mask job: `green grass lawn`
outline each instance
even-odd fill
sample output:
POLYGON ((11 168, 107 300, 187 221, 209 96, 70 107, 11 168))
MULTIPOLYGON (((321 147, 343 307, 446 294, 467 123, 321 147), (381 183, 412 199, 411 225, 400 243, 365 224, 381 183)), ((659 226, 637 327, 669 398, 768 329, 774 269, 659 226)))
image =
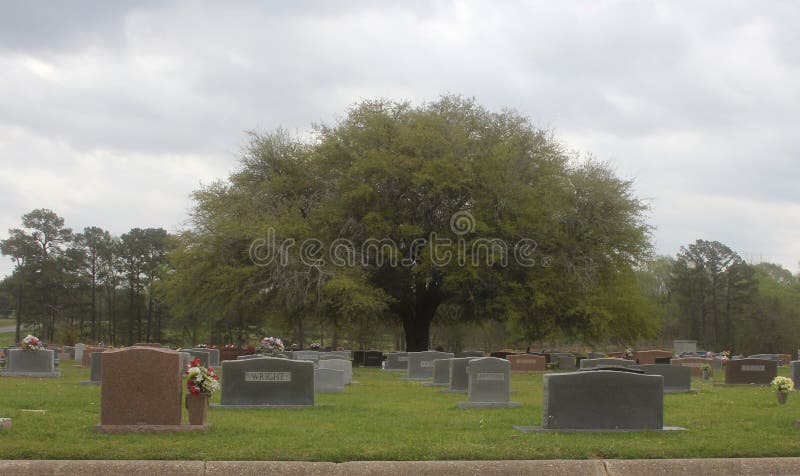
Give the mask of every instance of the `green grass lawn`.
MULTIPOLYGON (((516 374, 512 376, 513 400, 524 404, 519 409, 461 410, 455 406, 465 395, 439 393, 441 389, 399 379, 402 375, 371 369, 355 369, 354 379, 361 384, 348 386, 344 393, 317 395, 317 407, 306 409, 264 409, 256 410, 210 409, 209 420, 213 425, 211 431, 164 434, 95 434, 91 428, 99 422, 99 387, 77 385, 89 377, 89 370, 75 367, 67 361, 60 379, 0 378, 0 416, 13 418, 13 429, 0 431, 0 459, 157 459, 216 460, 305 460, 320 461, 379 460, 653 458, 797 456, 799 431, 793 425, 800 417, 800 394, 791 394, 787 405, 779 405, 770 387, 715 387, 696 378, 693 384, 701 393, 665 395, 664 424, 688 428, 682 432, 575 433, 519 433, 512 426, 541 424, 542 375, 516 374), (48 410, 43 413, 23 410, 48 410)), ((211 403, 220 401, 217 393, 211 403)))

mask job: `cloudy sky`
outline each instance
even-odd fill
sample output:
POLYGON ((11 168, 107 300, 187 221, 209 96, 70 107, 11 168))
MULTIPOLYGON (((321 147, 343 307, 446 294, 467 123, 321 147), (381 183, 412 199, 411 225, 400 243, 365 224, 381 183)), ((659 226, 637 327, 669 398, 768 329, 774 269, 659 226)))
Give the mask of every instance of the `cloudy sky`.
MULTIPOLYGON (((53 208, 74 230, 95 224, 120 235, 133 227, 163 227, 173 232, 184 226, 193 190, 232 171, 248 130, 265 131, 281 127, 303 134, 313 122, 333 123, 349 105, 361 99, 379 97, 423 102, 451 92, 469 96, 491 109, 514 108, 540 126, 553 129, 568 147, 614 163, 620 176, 635 179, 638 194, 650 200, 654 242, 658 253, 674 255, 680 247, 699 238, 722 241, 750 261, 772 261, 797 273, 800 254, 800 6, 797 1, 733 2, 662 1, 578 2, 310 2, 86 1, 52 2, 4 0, 0 10, 0 240, 32 208, 53 208)), ((0 276, 11 272, 11 261, 0 259, 0 276)))

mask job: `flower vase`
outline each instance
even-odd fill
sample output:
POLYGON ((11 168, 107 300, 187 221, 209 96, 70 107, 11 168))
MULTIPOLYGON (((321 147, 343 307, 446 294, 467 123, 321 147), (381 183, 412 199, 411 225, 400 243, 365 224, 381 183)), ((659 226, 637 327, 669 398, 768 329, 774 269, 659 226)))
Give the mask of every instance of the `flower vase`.
POLYGON ((704 370, 702 372, 702 377, 703 381, 710 381, 710 371, 704 370))
POLYGON ((788 396, 788 392, 784 392, 778 391, 777 394, 777 400, 779 404, 785 404, 787 401, 788 396))
POLYGON ((196 394, 188 393, 185 398, 185 405, 188 411, 189 423, 191 425, 205 425, 209 406, 209 395, 204 393, 196 394))

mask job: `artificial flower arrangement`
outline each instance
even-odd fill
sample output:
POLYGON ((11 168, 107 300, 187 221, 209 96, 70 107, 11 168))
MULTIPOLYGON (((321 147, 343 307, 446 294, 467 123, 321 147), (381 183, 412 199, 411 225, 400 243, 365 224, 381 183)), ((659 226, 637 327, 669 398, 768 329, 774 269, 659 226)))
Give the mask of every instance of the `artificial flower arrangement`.
POLYGON ((28 335, 22 340, 21 345, 22 349, 27 350, 39 350, 44 348, 40 340, 36 337, 32 335, 28 335))
POLYGON ((320 343, 314 342, 310 344, 309 347, 312 350, 319 351, 321 347, 320 343))
POLYGON ((722 355, 723 360, 727 360, 730 359, 730 354, 732 353, 728 350, 724 350, 726 351, 722 351, 721 355, 722 355))
POLYGON ((219 378, 215 373, 212 367, 207 368, 201 365, 200 359, 194 359, 191 363, 187 365, 187 385, 189 392, 193 395, 198 395, 202 393, 206 394, 210 396, 220 388, 219 378))
POLYGON ((224 344, 223 350, 229 351, 230 350, 236 350, 237 348, 236 346, 230 343, 225 345, 224 344))
POLYGON ((778 393, 787 393, 794 388, 793 382, 791 378, 781 376, 777 376, 772 380, 771 385, 778 393))
POLYGON ((280 338, 272 337, 264 337, 261 341, 259 348, 263 352, 282 352, 285 348, 283 342, 280 338))
POLYGON ((701 368, 703 372, 710 372, 711 370, 711 365, 707 364, 703 364, 701 368))

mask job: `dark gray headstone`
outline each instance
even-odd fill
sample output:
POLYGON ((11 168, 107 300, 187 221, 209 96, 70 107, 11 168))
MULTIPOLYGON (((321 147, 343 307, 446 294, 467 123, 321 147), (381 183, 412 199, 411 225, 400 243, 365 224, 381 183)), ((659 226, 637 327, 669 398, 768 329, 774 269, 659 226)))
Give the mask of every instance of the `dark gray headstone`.
POLYGON ((380 368, 383 363, 383 356, 382 352, 378 351, 367 351, 363 353, 363 358, 362 365, 365 367, 375 367, 380 368))
POLYGON ((491 407, 502 408, 518 407, 522 404, 510 401, 510 362, 504 359, 489 357, 472 359, 467 363, 468 383, 468 402, 458 402, 459 408, 491 407))
POLYGON ((450 381, 449 388, 444 392, 461 393, 466 393, 468 386, 468 379, 467 366, 469 361, 476 359, 473 357, 468 358, 459 358, 449 359, 450 365, 450 381))
POLYGON ((638 367, 648 375, 661 375, 664 379, 663 385, 664 393, 682 393, 691 391, 691 369, 687 367, 677 366, 666 364, 652 364, 648 365, 642 365, 638 367))
POLYGON ((482 351, 476 350, 464 350, 462 351, 457 353, 456 356, 458 358, 464 358, 469 357, 478 358, 486 356, 484 355, 486 354, 482 351))
POLYGON ((221 397, 221 406, 314 406, 314 366, 312 362, 267 357, 223 362, 222 366, 221 397))
POLYGON ((432 379, 433 375, 433 361, 437 359, 447 359, 452 358, 454 354, 436 351, 426 351, 422 352, 408 352, 408 373, 407 377, 410 379, 432 379))
POLYGON ((745 358, 747 359, 732 360, 728 361, 725 366, 725 384, 748 384, 769 385, 773 379, 777 376, 777 361, 773 360, 757 359, 745 358))
POLYGON ((93 352, 91 356, 91 361, 90 382, 97 383, 101 382, 102 374, 102 356, 103 352, 93 352))
POLYGON ((663 426, 663 377, 659 375, 648 375, 625 372, 595 371, 543 375, 543 412, 542 421, 544 429, 581 429, 585 430, 614 429, 648 429, 661 430, 663 426))
POLYGON ((580 369, 590 369, 596 367, 606 366, 621 367, 632 367, 636 365, 636 362, 631 360, 615 358, 587 358, 580 361, 580 369))

